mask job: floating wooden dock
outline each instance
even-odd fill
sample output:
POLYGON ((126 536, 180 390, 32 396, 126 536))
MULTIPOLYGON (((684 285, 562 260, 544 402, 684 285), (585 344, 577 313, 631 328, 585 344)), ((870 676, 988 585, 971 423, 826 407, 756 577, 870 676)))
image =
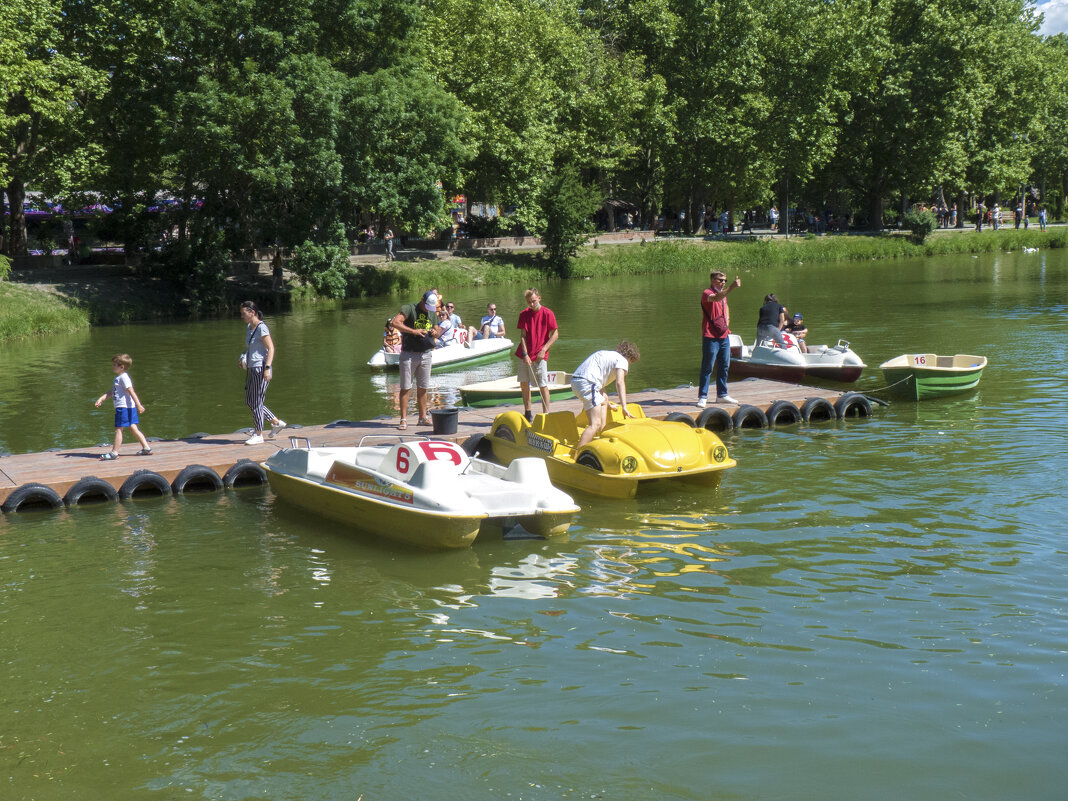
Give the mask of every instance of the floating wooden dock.
MULTIPOLYGON (((277 450, 288 446, 290 437, 308 438, 313 446, 353 446, 368 437, 393 437, 432 434, 432 427, 414 425, 418 415, 410 413, 407 431, 398 432, 396 416, 356 422, 344 420, 322 425, 291 426, 259 446, 245 446, 248 433, 240 432, 154 442, 152 456, 136 456, 137 444, 124 445, 119 459, 105 462, 98 459, 104 450, 97 447, 12 455, 0 459, 0 506, 5 512, 146 495, 165 495, 193 490, 215 490, 245 483, 261 483, 265 477, 259 465, 277 450)), ((806 403, 821 410, 813 419, 871 415, 871 405, 856 393, 756 379, 730 384, 731 393, 744 407, 709 405, 732 413, 734 427, 764 427, 753 407, 776 416, 779 424, 797 422, 795 414, 806 403), (794 411, 775 402, 787 401, 794 411)), ((680 412, 696 420, 704 410, 695 407, 696 388, 687 386, 666 390, 650 390, 628 393, 628 400, 640 404, 649 417, 661 419, 680 412)), ((516 406, 459 409, 456 434, 441 438, 462 442, 472 435, 486 433, 496 415, 516 406)), ((579 401, 572 399, 554 402, 553 410, 579 411, 579 401)), ((534 411, 540 410, 540 400, 535 392, 534 411)))

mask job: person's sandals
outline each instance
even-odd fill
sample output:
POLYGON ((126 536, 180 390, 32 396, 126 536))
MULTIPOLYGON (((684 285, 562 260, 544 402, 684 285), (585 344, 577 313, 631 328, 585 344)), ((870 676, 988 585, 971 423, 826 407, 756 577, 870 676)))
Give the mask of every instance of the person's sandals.
POLYGON ((107 453, 100 456, 99 459, 101 461, 111 461, 115 460, 120 457, 115 451, 111 451, 107 453))
POLYGON ((397 425, 397 429, 402 430, 406 430, 407 428, 407 423, 405 419, 401 419, 397 425))
POLYGON ((432 425, 430 418, 423 417, 418 420, 418 425, 423 426, 432 425))
POLYGON ((136 455, 143 456, 149 456, 153 454, 152 448, 143 448, 137 451, 136 455))

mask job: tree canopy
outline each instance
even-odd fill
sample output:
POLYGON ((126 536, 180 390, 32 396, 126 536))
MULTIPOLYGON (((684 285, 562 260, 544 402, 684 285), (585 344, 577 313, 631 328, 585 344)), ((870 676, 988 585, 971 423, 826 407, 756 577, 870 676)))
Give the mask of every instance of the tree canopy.
POLYGON ((1059 211, 1068 183, 1065 127, 1068 122, 1068 38, 1038 36, 1038 20, 1026 0, 847 0, 813 5, 780 0, 197 0, 160 4, 139 0, 6 0, 0 23, 0 175, 11 212, 5 250, 16 255, 27 248, 22 206, 27 188, 69 205, 89 195, 113 207, 105 232, 130 249, 161 253, 176 274, 195 276, 239 252, 268 245, 314 253, 374 220, 413 235, 426 235, 447 225, 448 198, 458 194, 499 206, 511 225, 538 233, 586 227, 592 206, 612 200, 634 205, 645 224, 666 212, 684 212, 685 226, 695 226, 703 210, 733 210, 781 203, 846 211, 876 227, 891 201, 1017 192, 1027 183, 1046 193, 1059 211), (553 198, 566 198, 567 214, 555 208, 553 198))

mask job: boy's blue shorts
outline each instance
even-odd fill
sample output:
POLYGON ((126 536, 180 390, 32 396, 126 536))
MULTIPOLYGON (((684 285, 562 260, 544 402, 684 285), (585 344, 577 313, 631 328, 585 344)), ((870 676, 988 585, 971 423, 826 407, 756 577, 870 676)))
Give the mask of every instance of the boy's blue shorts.
POLYGON ((115 411, 115 419, 114 428, 124 428, 135 424, 139 424, 139 417, 136 407, 117 407, 115 411))

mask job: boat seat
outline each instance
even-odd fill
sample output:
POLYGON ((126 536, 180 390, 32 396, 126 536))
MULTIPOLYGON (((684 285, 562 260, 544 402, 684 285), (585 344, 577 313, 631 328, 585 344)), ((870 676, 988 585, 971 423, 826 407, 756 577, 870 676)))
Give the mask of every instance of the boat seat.
POLYGON ((540 433, 566 443, 575 443, 580 438, 575 416, 571 413, 566 411, 560 411, 537 415, 532 430, 536 433, 540 433))

